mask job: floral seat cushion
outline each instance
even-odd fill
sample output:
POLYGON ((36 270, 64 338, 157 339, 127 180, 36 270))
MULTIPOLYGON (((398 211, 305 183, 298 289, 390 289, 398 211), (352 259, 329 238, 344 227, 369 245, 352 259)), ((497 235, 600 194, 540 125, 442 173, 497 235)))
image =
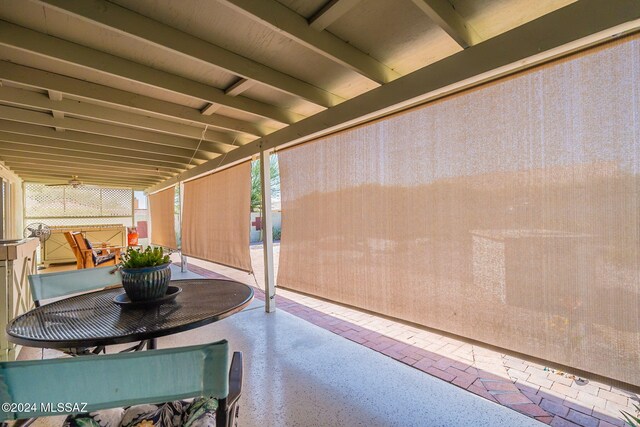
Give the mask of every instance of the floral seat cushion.
POLYGON ((98 411, 90 413, 72 415, 66 418, 63 427, 216 427, 216 411, 219 403, 213 398, 198 398, 191 401, 186 400, 170 402, 159 404, 146 404, 133 406, 126 408, 118 408, 98 411))

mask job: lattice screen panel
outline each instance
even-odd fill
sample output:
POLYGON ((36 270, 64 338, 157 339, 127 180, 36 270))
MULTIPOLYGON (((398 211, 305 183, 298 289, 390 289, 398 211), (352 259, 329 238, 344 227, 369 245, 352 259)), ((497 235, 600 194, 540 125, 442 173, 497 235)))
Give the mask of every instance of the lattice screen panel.
POLYGON ((62 216, 65 210, 64 195, 64 187, 48 187, 38 184, 25 184, 25 217, 39 217, 62 216))
POLYGON ((132 190, 128 189, 91 187, 84 187, 74 188, 69 186, 59 187, 47 186, 43 184, 27 183, 25 187, 25 218, 72 218, 131 217, 133 211, 132 190))
POLYGON ((102 216, 119 216, 124 213, 131 214, 132 210, 132 195, 131 191, 127 190, 123 192, 123 189, 115 188, 101 188, 102 202, 102 216))
POLYGON ((97 188, 87 188, 81 187, 77 188, 69 187, 64 187, 64 209, 61 215, 54 215, 57 216, 72 216, 76 217, 91 216, 102 216, 102 206, 101 189, 97 188))

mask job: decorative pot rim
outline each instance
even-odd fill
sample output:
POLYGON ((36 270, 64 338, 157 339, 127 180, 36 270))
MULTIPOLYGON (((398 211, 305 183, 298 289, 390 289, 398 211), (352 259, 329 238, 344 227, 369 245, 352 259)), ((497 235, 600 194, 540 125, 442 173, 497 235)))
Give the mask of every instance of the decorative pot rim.
POLYGON ((166 268, 170 266, 171 262, 170 262, 159 265, 150 267, 130 268, 121 268, 121 271, 127 273, 131 274, 138 273, 143 273, 160 270, 164 268, 166 268))

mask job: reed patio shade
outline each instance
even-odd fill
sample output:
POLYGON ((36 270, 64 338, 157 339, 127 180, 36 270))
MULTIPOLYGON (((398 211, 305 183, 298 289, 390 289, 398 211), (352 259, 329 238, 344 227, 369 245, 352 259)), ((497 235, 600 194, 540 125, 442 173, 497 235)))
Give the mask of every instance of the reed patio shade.
POLYGON ((249 249, 251 170, 249 161, 184 184, 182 235, 182 254, 251 272, 251 262, 249 249))

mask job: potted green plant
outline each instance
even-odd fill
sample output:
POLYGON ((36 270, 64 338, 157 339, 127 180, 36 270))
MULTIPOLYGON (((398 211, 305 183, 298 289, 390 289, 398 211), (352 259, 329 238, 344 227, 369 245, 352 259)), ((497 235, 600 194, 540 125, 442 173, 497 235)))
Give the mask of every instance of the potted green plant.
POLYGON ((149 301, 163 297, 166 293, 171 276, 170 263, 170 259, 168 255, 164 255, 162 248, 159 247, 153 248, 149 246, 144 250, 129 247, 122 256, 122 260, 119 267, 122 275, 122 283, 126 293, 130 300, 134 302, 138 302, 149 301))
POLYGON ((640 404, 634 404, 634 406, 636 410, 636 414, 634 415, 631 414, 625 411, 621 411, 626 420, 626 422, 629 426, 634 427, 640 427, 640 404))

